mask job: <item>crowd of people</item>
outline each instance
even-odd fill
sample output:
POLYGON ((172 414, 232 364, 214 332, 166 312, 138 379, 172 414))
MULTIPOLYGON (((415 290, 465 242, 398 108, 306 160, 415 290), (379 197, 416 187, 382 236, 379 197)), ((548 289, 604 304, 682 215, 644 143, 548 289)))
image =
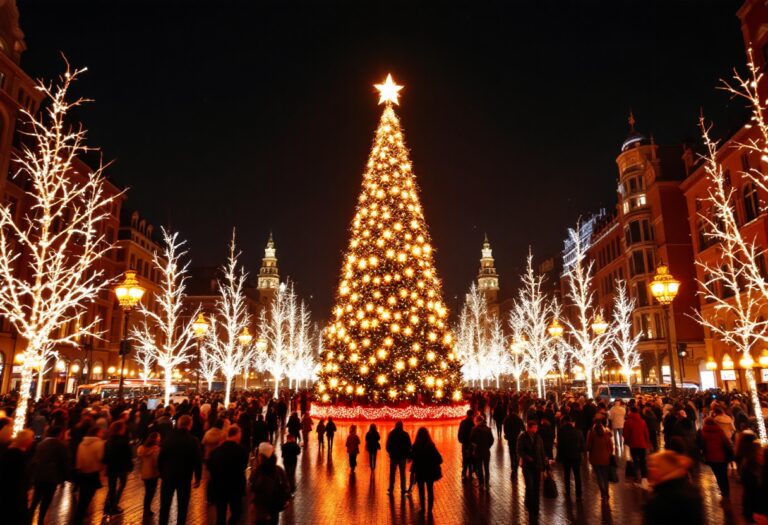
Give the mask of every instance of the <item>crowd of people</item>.
MULTIPOLYGON (((94 497, 107 481, 102 515, 114 516, 122 514, 121 502, 129 474, 136 469, 144 485, 143 515, 150 519, 159 487, 159 524, 168 524, 173 498, 177 498, 176 523, 185 524, 191 495, 205 478, 205 499, 214 511, 217 525, 236 524, 245 513, 244 502, 249 504, 253 524, 275 524, 297 490, 297 461, 311 440, 317 439, 317 452, 331 456, 338 427, 332 418, 314 421, 309 413, 311 393, 284 394, 276 400, 264 391, 238 392, 230 406, 222 406, 219 393, 206 393, 150 410, 145 400, 107 402, 97 399, 63 400, 54 395, 31 405, 26 428, 11 439, 13 395, 4 397, 0 411, 0 498, 4 525, 29 525, 36 514, 38 525, 43 524, 57 490, 67 481, 72 485, 71 524, 90 523, 94 497), (283 466, 277 465, 278 447, 283 466)), ((747 522, 768 523, 768 450, 762 446, 747 400, 737 393, 708 392, 675 396, 638 396, 628 402, 593 400, 571 392, 540 399, 529 393, 478 391, 467 394, 471 407, 458 425, 462 482, 476 484, 478 491, 489 491, 492 445, 508 447, 511 480, 516 483, 520 468, 525 486, 525 506, 533 523, 538 519, 541 496, 557 497, 556 472, 561 472, 566 499, 571 502, 572 487, 578 503, 583 495, 583 473, 591 471, 604 506, 611 500, 610 483, 618 481, 620 465, 626 479, 647 493, 643 510, 646 524, 703 524, 702 496, 695 480, 703 464, 713 472, 725 512, 731 511, 730 484, 735 480, 742 485, 741 513, 747 522)), ((416 484, 422 513, 431 517, 435 502, 434 484, 443 477, 443 459, 427 427, 418 427, 413 440, 400 420, 380 430, 376 423, 367 423, 365 428, 350 424, 344 444, 351 478, 355 476, 360 452, 366 452, 371 475, 376 469, 379 451, 387 452, 389 473, 388 496, 395 498, 399 478, 399 493, 405 498, 416 484)))

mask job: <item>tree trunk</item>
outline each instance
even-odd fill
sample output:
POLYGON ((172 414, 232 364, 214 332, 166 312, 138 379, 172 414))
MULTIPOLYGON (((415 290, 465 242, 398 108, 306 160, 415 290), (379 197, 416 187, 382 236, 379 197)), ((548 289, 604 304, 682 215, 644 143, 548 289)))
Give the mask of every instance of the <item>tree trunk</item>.
POLYGON ((517 376, 516 379, 516 387, 518 394, 520 391, 520 376, 517 376))
POLYGON ((537 377, 538 396, 542 399, 544 398, 543 391, 543 382, 541 377, 537 377))
POLYGON ((172 386, 172 371, 171 367, 164 367, 165 374, 164 381, 165 385, 164 394, 164 407, 169 405, 172 386))
POLYGON ((764 444, 768 443, 768 437, 766 434, 765 422, 763 417, 761 405, 753 370, 751 369, 746 369, 745 373, 755 413, 756 423, 758 430, 761 443, 764 444))
POLYGON ((21 383, 18 403, 14 413, 13 436, 15 437, 19 432, 25 428, 31 387, 34 371, 31 362, 32 353, 27 351, 24 355, 25 357, 21 372, 21 383))
POLYGON ((499 390, 500 388, 499 376, 496 376, 496 389, 499 390))
POLYGON ((587 398, 593 398, 593 388, 592 369, 590 368, 584 367, 585 378, 586 380, 587 398))
POLYGON ((229 375, 226 376, 225 394, 225 398, 224 405, 225 409, 228 409, 230 402, 230 398, 232 381, 232 377, 229 375))
MULTIPOLYGON (((43 383, 45 371, 45 363, 41 363, 38 373, 38 378, 36 386, 35 400, 39 400, 42 396, 43 388, 43 383)), ((66 382, 64 390, 66 393, 66 382)))
POLYGON ((279 380, 278 376, 273 374, 274 384, 275 384, 274 389, 274 398, 277 399, 279 394, 279 380))
POLYGON ((212 379, 208 379, 207 382, 208 388, 208 392, 211 392, 212 388, 212 379))

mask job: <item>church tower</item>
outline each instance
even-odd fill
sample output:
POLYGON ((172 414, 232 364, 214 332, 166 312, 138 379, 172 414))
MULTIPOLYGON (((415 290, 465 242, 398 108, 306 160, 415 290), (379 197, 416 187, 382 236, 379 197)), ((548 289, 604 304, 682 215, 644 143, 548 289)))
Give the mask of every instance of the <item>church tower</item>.
POLYGON ((478 289, 485 295, 490 312, 498 309, 499 278, 495 268, 495 264, 490 244, 486 233, 484 240, 483 247, 481 251, 480 268, 477 280, 478 289))
POLYGON ((266 305, 277 292, 279 285, 279 274, 277 265, 276 250, 271 232, 265 250, 265 254, 262 261, 262 265, 259 271, 257 288, 259 292, 261 302, 266 305))

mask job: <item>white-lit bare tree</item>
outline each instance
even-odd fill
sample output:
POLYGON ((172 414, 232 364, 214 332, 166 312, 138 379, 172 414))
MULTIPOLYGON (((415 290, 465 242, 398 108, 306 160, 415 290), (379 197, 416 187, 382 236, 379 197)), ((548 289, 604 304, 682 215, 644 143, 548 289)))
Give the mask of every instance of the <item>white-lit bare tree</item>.
POLYGON ((291 315, 297 319, 294 323, 289 323, 289 328, 294 330, 295 334, 290 338, 292 342, 291 361, 287 368, 286 375, 289 380, 289 387, 299 388, 301 381, 310 380, 316 365, 314 341, 311 319, 311 314, 303 299, 296 310, 295 306, 297 301, 293 300, 292 307, 295 312, 291 315))
POLYGON ((297 334, 291 332, 298 324, 295 318, 297 314, 295 306, 296 302, 293 285, 289 283, 281 283, 268 309, 261 310, 259 328, 261 339, 266 343, 256 358, 258 368, 269 373, 272 377, 274 382, 274 397, 278 397, 280 381, 285 377, 295 360, 294 352, 295 348, 291 348, 291 342, 297 338, 297 334))
POLYGON ((625 280, 617 279, 612 320, 610 330, 610 348, 614 358, 626 380, 627 385, 631 387, 631 372, 641 364, 641 357, 637 348, 641 333, 632 334, 632 314, 635 308, 635 300, 629 296, 625 280))
POLYGON ((486 381, 492 377, 490 363, 488 357, 490 350, 490 323, 486 297, 473 282, 470 288, 463 306, 456 329, 456 340, 454 348, 458 361, 462 363, 461 369, 464 380, 473 383, 478 380, 482 389, 486 381))
POLYGON ((602 368, 610 337, 609 331, 599 334, 592 331, 592 326, 599 313, 594 303, 594 291, 592 287, 593 269, 593 262, 586 263, 586 248, 581 241, 581 223, 579 222, 575 229, 569 229, 569 235, 573 244, 574 258, 565 275, 568 287, 567 294, 569 305, 575 315, 565 316, 564 323, 568 331, 568 337, 562 340, 569 352, 579 364, 583 367, 586 380, 588 398, 593 396, 593 378, 596 371, 602 368))
POLYGON ((155 355, 152 349, 146 347, 140 344, 136 349, 133 359, 141 368, 139 374, 145 385, 152 372, 152 369, 156 361, 155 355))
POLYGON ((184 312, 188 263, 182 265, 182 259, 188 254, 183 249, 185 242, 179 239, 177 233, 172 233, 162 228, 164 247, 162 254, 153 253, 153 265, 157 270, 160 277, 160 291, 155 297, 158 307, 157 311, 140 302, 137 310, 142 318, 141 322, 131 328, 130 335, 140 349, 153 356, 155 361, 164 370, 164 405, 168 405, 173 388, 172 384, 173 372, 175 368, 189 361, 190 353, 194 346, 195 336, 192 325, 196 319, 199 308, 190 313, 184 312))
POLYGON ((216 361, 213 359, 209 345, 205 344, 201 348, 198 366, 200 374, 203 377, 207 384, 207 388, 209 392, 212 390, 212 384, 215 379, 218 372, 218 367, 216 361))
POLYGON ((491 376, 495 381, 497 390, 500 388, 500 377, 511 373, 514 366, 510 355, 508 341, 503 329, 501 321, 495 315, 491 321, 490 338, 488 348, 489 349, 487 357, 490 369, 491 376))
POLYGON ((27 189, 28 209, 20 210, 8 202, 0 204, 0 312, 26 342, 21 368, 20 398, 14 414, 13 435, 24 428, 35 364, 45 365, 58 345, 74 345, 83 336, 98 336, 100 320, 94 317, 88 322, 78 323, 92 302, 109 282, 109 278, 97 262, 112 247, 111 240, 105 238, 101 224, 109 217, 116 194, 107 191, 102 165, 94 170, 75 169, 76 158, 90 150, 85 144, 85 130, 82 126, 72 127, 68 124, 70 111, 83 103, 84 99, 68 100, 68 92, 73 82, 84 70, 68 70, 55 84, 40 83, 37 88, 49 100, 46 108, 37 116, 23 112, 29 123, 28 142, 22 143, 16 176, 21 186, 27 189))

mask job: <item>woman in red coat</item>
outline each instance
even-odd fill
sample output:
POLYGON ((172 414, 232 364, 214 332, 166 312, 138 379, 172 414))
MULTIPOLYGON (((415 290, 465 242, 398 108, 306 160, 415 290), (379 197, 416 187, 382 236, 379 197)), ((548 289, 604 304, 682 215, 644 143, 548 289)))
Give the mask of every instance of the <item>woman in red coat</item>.
POLYGON ((729 497, 729 482, 727 472, 728 463, 733 459, 734 455, 730 442, 722 429, 712 417, 708 417, 705 421, 699 433, 700 450, 706 464, 710 466, 716 478, 723 499, 727 500, 729 497))
POLYGON ((609 496, 608 489, 610 462, 613 451, 613 442, 610 431, 604 426, 602 418, 596 418, 592 429, 588 432, 587 439, 587 450, 589 457, 589 461, 595 473, 597 484, 600 490, 603 503, 607 503, 609 496))
POLYGON ((640 415, 639 410, 636 406, 632 406, 624 424, 623 436, 625 445, 630 448, 630 453, 635 469, 635 477, 639 471, 641 479, 646 479, 648 475, 647 469, 646 456, 648 450, 651 446, 649 431, 646 423, 640 415))

